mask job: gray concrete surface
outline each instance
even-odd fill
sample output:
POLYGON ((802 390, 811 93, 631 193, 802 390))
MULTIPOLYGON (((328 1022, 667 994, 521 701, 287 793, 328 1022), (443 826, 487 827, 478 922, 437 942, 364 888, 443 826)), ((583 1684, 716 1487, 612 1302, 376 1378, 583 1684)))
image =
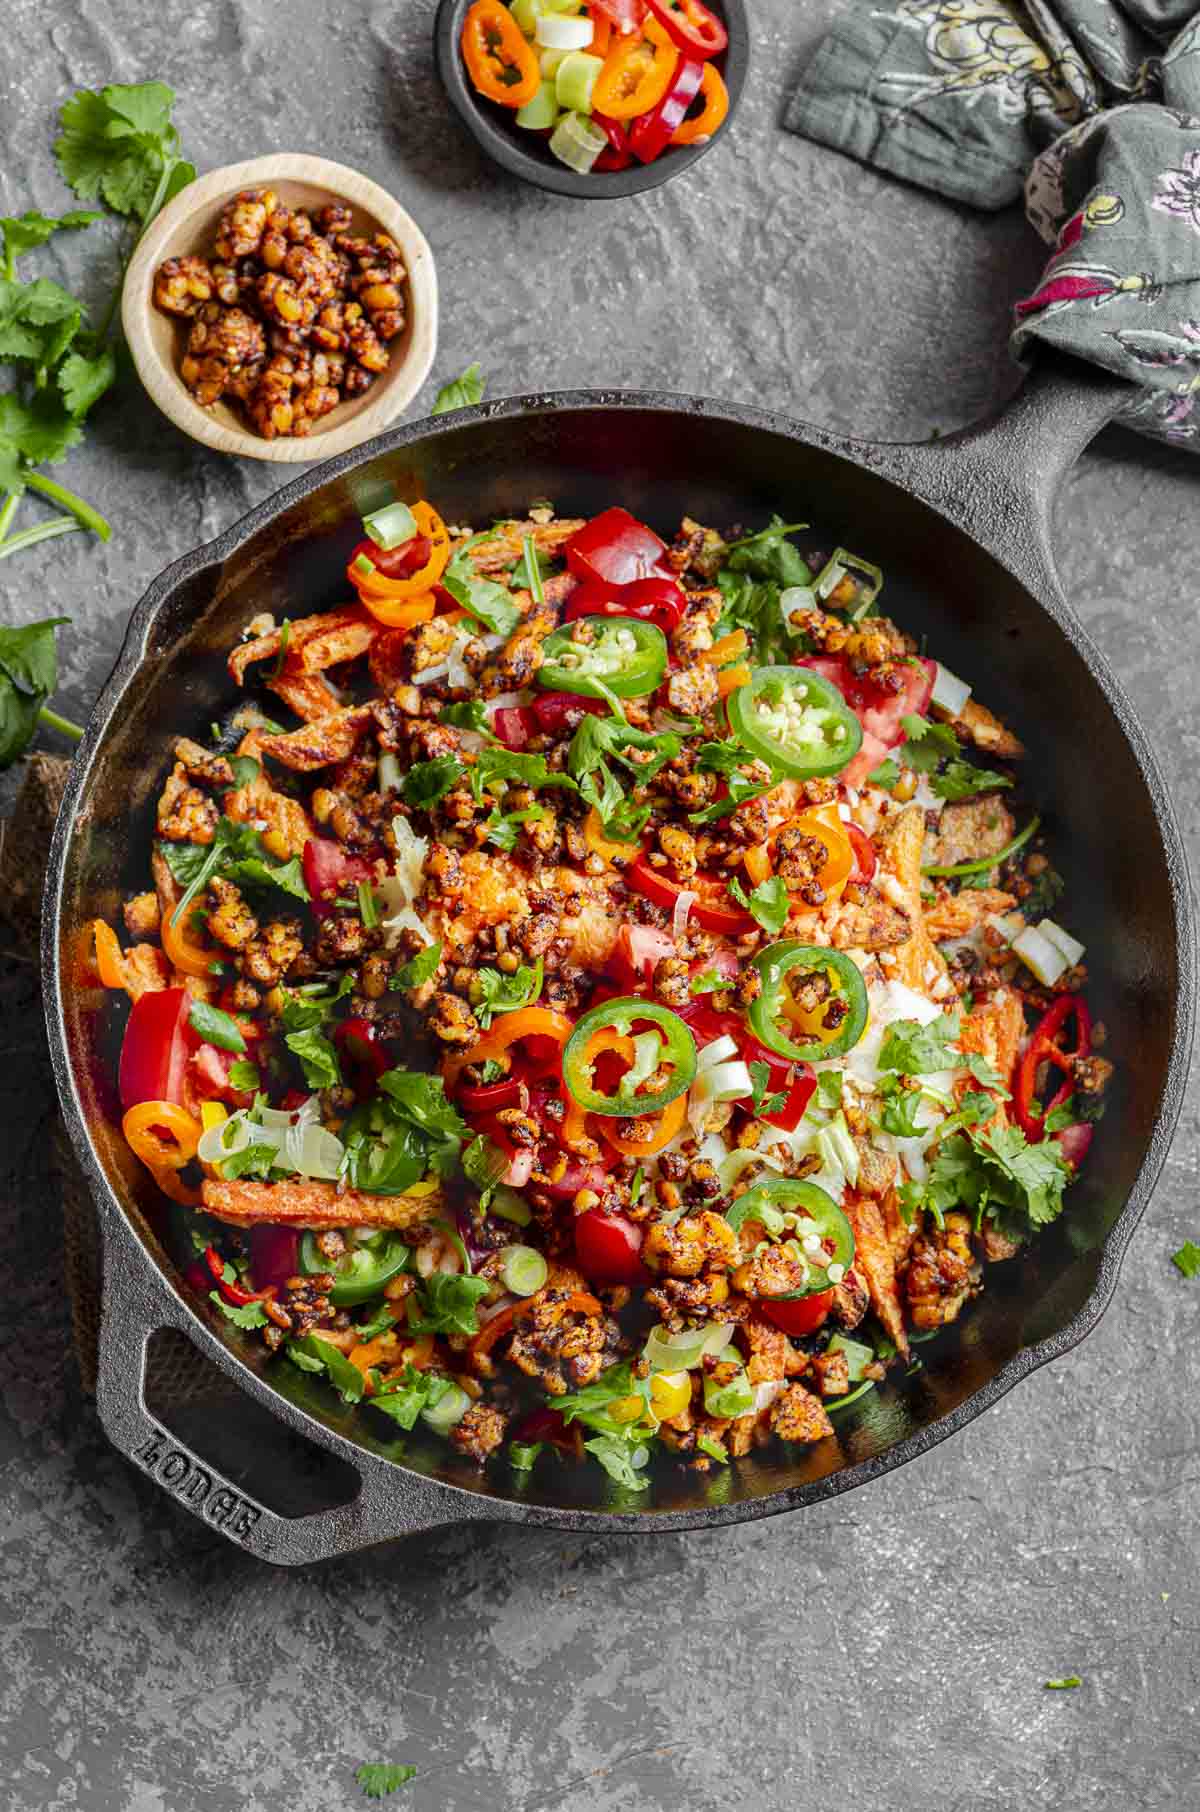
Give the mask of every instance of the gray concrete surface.
MULTIPOLYGON (((0 1296, 0 1802, 12 1812, 322 1812, 361 1803, 351 1771, 369 1758, 413 1761, 420 1777, 391 1803, 421 1812, 725 1812, 855 1805, 904 1812, 1155 1812, 1197 1805, 1200 1284, 1180 1279, 1168 1257, 1185 1234, 1200 1238, 1198 1096, 1191 1094, 1167 1172, 1128 1257, 1117 1301, 1094 1337, 915 1467, 803 1517, 658 1541, 571 1541, 511 1530, 451 1533, 299 1577, 268 1571, 189 1519, 109 1450, 77 1382, 59 1279, 61 1239, 46 1150, 54 1110, 32 970, 10 964, 3 986, 0 1296), (1079 1691, 1045 1692, 1044 1680, 1074 1672, 1079 1691)), ((9 0, 0 30, 0 197, 5 212, 66 205, 49 153, 56 106, 75 85, 161 77, 177 88, 183 139, 201 168, 281 147, 315 149, 361 167, 401 195, 426 228, 439 261, 445 310, 438 377, 481 358, 497 395, 552 383, 662 384, 766 403, 865 433, 914 438, 995 409, 1016 382, 1003 346, 1006 311, 1036 265, 1036 247, 1017 215, 980 219, 889 183, 777 130, 781 101, 837 0, 754 0, 757 64, 736 135, 687 179, 631 204, 578 206, 516 187, 485 164, 449 114, 430 67, 431 0, 57 0, 9 0)), ((1191 839, 1199 821, 1196 465, 1113 432, 1084 457, 1067 489, 1058 533, 1067 587, 1152 728, 1191 839)), ((131 384, 100 416, 66 472, 117 524, 107 549, 72 538, 0 567, 4 621, 50 604, 66 611, 64 706, 83 713, 115 656, 130 605, 164 563, 226 525, 279 482, 272 468, 218 459, 181 440, 131 384)), ((69 276, 104 277, 98 230, 62 248, 69 276)))

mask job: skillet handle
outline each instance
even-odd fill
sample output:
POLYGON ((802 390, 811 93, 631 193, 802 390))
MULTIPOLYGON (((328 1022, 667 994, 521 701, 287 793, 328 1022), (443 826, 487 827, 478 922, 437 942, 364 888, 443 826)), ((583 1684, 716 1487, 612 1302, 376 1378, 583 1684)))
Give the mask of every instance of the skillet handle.
MULTIPOLYGON (((147 1349, 151 1334, 168 1326, 192 1335, 201 1325, 171 1289, 139 1242, 110 1236, 111 1209, 104 1212, 105 1258, 96 1403, 101 1422, 112 1443, 192 1514, 258 1558, 278 1566, 304 1565, 445 1525, 505 1516, 505 1505, 442 1484, 390 1463, 305 1417, 303 1435, 328 1447, 358 1471, 362 1488, 350 1503, 292 1518, 273 1511, 164 1426, 153 1416, 145 1400, 147 1349)), ((215 1342, 213 1358, 240 1381, 245 1375, 215 1342)), ((279 1398, 264 1385, 261 1399, 278 1414, 279 1398)))
POLYGON ((1035 594, 1048 590, 1065 604, 1053 554, 1051 522, 1062 483, 1084 449, 1134 395, 1133 385, 1105 371, 1056 351, 1042 356, 1012 402, 995 418, 928 443, 874 445, 871 462, 964 529, 1018 575, 1035 594))

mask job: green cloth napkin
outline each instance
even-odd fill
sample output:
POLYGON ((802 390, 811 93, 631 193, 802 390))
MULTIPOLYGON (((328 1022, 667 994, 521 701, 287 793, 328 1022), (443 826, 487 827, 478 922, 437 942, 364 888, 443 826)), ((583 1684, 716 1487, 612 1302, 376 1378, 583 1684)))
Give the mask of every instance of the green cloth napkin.
POLYGON ((1036 341, 1051 343, 1129 379, 1137 388, 1121 419, 1145 433, 1200 451, 1200 6, 1193 0, 872 0, 856 0, 822 44, 784 118, 788 128, 959 202, 994 211, 1024 196, 1028 219, 1054 250, 1038 287, 1016 307, 1013 349, 1027 360, 1036 341))

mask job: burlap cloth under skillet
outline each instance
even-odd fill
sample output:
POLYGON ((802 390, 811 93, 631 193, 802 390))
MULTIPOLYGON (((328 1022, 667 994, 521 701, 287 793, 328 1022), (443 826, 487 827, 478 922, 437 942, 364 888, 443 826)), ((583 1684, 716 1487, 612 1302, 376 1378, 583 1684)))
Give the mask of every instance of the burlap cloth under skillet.
MULTIPOLYGON (((36 753, 27 761, 13 817, 0 823, 0 903, 11 932, 12 945, 22 956, 38 959, 41 895, 51 837, 70 765, 68 761, 36 753)), ((102 1266, 99 1230, 94 1205, 60 1119, 54 1131, 53 1169, 60 1182, 64 1225, 64 1270, 70 1298, 74 1336, 82 1382, 88 1394, 95 1390, 99 1337, 102 1266)), ((181 1334, 165 1333, 156 1340, 150 1371, 154 1400, 179 1404, 229 1390, 226 1381, 181 1334)))

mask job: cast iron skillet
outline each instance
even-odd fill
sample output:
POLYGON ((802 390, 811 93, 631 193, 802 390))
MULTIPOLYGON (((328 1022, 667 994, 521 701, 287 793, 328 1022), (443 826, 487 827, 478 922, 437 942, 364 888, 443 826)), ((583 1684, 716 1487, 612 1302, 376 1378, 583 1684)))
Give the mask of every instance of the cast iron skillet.
POLYGON ((100 1213, 106 1255, 98 1409, 112 1442, 205 1519, 270 1562, 295 1565, 445 1523, 489 1519, 584 1530, 674 1530, 746 1520, 813 1504, 912 1459, 963 1426, 1035 1368, 1068 1350, 1094 1326, 1113 1294, 1121 1258, 1157 1178, 1179 1109, 1193 1022, 1193 935, 1183 846, 1157 764, 1131 709, 1063 598, 1049 546, 1049 520, 1057 488, 1079 452, 1114 411, 1122 392, 1109 379, 1063 367, 1038 374, 998 423, 925 446, 868 445, 765 412, 666 394, 592 391, 527 396, 400 428, 294 481, 217 540, 162 573, 134 611, 123 651, 76 758, 52 848, 43 919, 49 1038, 63 1111, 100 1213), (923 1354, 924 1368, 845 1413, 838 1438, 804 1450, 770 1449, 705 1478, 667 1466, 639 1499, 617 1498, 598 1467, 549 1467, 520 1482, 503 1468, 487 1478, 432 1443, 375 1441, 364 1417, 334 1410, 286 1360, 273 1366, 279 1394, 244 1336, 200 1319, 183 1296, 147 1216, 156 1192, 123 1144, 98 996, 75 982, 79 930, 94 914, 113 918, 126 888, 143 885, 153 809, 173 736, 206 725, 233 701, 223 658, 246 620, 259 609, 296 617, 335 602, 358 518, 396 485, 406 499, 428 494, 448 521, 487 522, 547 495, 567 514, 589 514, 618 501, 666 531, 686 512, 717 525, 810 517, 824 545, 847 544, 886 567, 888 607, 1019 728, 1030 747, 1030 784, 1071 887, 1069 923, 1088 946, 1096 1001, 1109 1027, 1120 1081, 1066 1216, 1023 1257, 990 1270, 988 1291, 923 1354), (200 1457, 146 1407, 146 1340, 162 1327, 180 1330, 251 1399, 362 1475, 337 1507, 286 1515, 257 1498, 244 1473, 200 1457))

